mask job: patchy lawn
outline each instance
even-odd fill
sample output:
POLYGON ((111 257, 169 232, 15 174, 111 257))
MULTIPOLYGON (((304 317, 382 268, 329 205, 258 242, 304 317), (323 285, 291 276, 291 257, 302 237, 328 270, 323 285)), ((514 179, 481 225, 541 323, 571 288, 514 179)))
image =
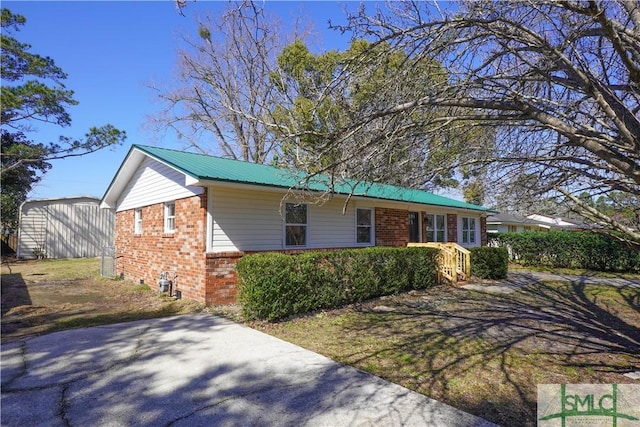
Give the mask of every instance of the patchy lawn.
POLYGON ((159 295, 155 286, 140 285, 127 281, 118 281, 100 278, 100 259, 84 259, 31 261, 15 261, 7 263, 4 259, 2 265, 1 290, 1 333, 3 342, 21 337, 46 333, 71 328, 93 326, 149 318, 160 317, 193 312, 201 310, 203 305, 188 301, 178 301, 159 295))
POLYGON ((335 360, 361 369, 504 426, 536 425, 537 383, 634 383, 622 373, 640 369, 640 289, 594 286, 565 282, 533 284, 511 294, 494 294, 441 286, 425 291, 384 298, 353 307, 310 315, 275 324, 257 323, 252 325, 270 334, 325 355, 335 360))
POLYGON ((640 273, 604 272, 591 270, 571 268, 556 268, 536 266, 523 266, 513 262, 509 264, 509 271, 522 271, 524 272, 531 271, 546 273, 568 275, 572 275, 585 277, 606 278, 616 278, 634 280, 640 280, 640 273))
MULTIPOLYGON (((383 298, 347 308, 304 316, 280 323, 251 323, 253 327, 371 373, 505 426, 536 425, 536 385, 546 383, 634 383, 622 373, 640 369, 640 289, 551 282, 530 285, 510 294, 495 294, 442 286, 423 291, 383 298)), ((65 329, 201 311, 224 315, 238 320, 237 307, 210 308, 188 301, 175 301, 159 295, 155 284, 148 286, 99 278, 99 259, 27 261, 2 264, 1 324, 3 341, 65 329)))

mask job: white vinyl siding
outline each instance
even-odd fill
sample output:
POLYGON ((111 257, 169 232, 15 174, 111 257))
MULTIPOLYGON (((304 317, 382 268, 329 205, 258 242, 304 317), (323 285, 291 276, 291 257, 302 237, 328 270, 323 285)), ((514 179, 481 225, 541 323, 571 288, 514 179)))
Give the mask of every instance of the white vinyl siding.
POLYGON ((123 191, 121 196, 117 204, 117 212, 121 211, 189 197, 200 194, 204 191, 201 187, 186 187, 184 174, 157 161, 147 157, 140 165, 123 191))
MULTIPOLYGON (((222 186, 209 187, 209 196, 211 200, 213 234, 210 248, 212 252, 235 251, 257 251, 286 249, 284 237, 284 204, 283 199, 284 193, 275 191, 254 190, 222 186)), ((350 205, 345 214, 342 213, 344 199, 335 198, 321 205, 308 204, 308 213, 307 248, 331 248, 354 247, 356 239, 355 228, 355 209, 350 205)))

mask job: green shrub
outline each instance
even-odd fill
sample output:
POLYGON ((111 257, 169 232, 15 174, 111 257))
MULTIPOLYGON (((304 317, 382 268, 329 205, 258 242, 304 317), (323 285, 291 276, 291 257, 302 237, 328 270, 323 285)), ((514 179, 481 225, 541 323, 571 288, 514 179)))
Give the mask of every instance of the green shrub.
POLYGON ((478 247, 470 249, 471 253, 471 275, 477 277, 485 279, 503 279, 507 277, 509 258, 509 254, 506 248, 496 247, 478 247))
POLYGON ((436 256, 439 250, 431 248, 389 248, 376 247, 362 249, 327 251, 309 251, 296 255, 287 255, 279 253, 263 253, 244 256, 238 262, 236 268, 239 286, 239 300, 242 306, 244 316, 248 319, 258 319, 275 320, 296 314, 321 309, 332 308, 412 289, 424 289, 434 285, 436 276, 436 256))
POLYGON ((508 249, 511 260, 526 266, 540 266, 556 268, 576 268, 600 271, 629 272, 640 272, 640 253, 632 249, 620 241, 611 236, 594 232, 550 231, 546 232, 503 233, 491 237, 491 243, 508 249))

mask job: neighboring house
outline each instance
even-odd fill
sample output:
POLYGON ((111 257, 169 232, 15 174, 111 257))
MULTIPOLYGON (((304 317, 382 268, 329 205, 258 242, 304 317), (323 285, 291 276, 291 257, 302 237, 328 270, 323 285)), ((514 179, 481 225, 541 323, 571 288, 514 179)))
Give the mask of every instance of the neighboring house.
POLYGON ((543 215, 535 214, 524 216, 515 214, 499 213, 500 214, 490 215, 487 218, 487 232, 491 234, 495 233, 512 232, 537 231, 548 231, 552 229, 572 230, 580 227, 577 224, 558 218, 551 217, 543 215))
POLYGON ((113 246, 114 242, 115 220, 114 212, 100 209, 100 200, 92 197, 70 197, 68 198, 32 200, 25 201, 20 208, 18 238, 16 256, 20 258, 79 258, 100 256, 104 246, 113 246))
POLYGON ((264 251, 295 253, 310 249, 356 248, 371 246, 406 246, 408 242, 455 242, 467 247, 486 245, 486 208, 421 191, 387 185, 364 183, 340 186, 332 196, 319 203, 317 196, 327 192, 324 177, 314 178, 305 192, 296 190, 304 176, 288 169, 134 144, 103 197, 101 207, 116 210, 116 252, 118 273, 129 279, 156 284, 161 273, 166 271, 177 276, 176 286, 182 297, 210 304, 227 304, 235 301, 236 291, 235 263, 243 254, 264 251), (309 197, 309 191, 316 192, 314 197, 309 197))
POLYGON ((542 227, 546 227, 549 229, 574 230, 585 227, 584 224, 579 224, 576 222, 571 222, 563 219, 559 217, 554 217, 543 215, 537 214, 533 214, 526 217, 537 222, 542 227))

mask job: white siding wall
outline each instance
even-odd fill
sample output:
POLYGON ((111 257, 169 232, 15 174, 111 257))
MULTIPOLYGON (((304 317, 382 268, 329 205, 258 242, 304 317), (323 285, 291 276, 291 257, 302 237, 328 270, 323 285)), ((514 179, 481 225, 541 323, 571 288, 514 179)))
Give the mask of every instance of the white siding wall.
MULTIPOLYGON (((211 246, 213 252, 232 251, 253 251, 286 249, 284 243, 284 221, 281 212, 284 193, 265 190, 250 190, 239 188, 217 186, 209 188, 209 195, 212 199, 213 239, 211 246)), ((344 215, 342 213, 344 198, 336 198, 321 205, 308 204, 308 244, 305 248, 334 248, 355 246, 355 207, 372 207, 351 203, 344 215)))
POLYGON ((188 197, 200 194, 204 191, 201 187, 197 187, 185 186, 185 175, 182 173, 163 164, 151 158, 147 157, 141 164, 123 192, 118 201, 116 210, 121 211, 188 197))
MULTIPOLYGON (((209 188, 210 205, 212 212, 212 241, 210 247, 212 252, 237 251, 258 251, 288 249, 284 244, 284 222, 282 214, 284 193, 265 189, 250 189, 228 186, 214 186, 209 188)), ((462 217, 476 218, 475 244, 464 244, 464 246, 481 246, 480 215, 469 211, 453 211, 443 208, 384 201, 375 202, 364 199, 352 200, 343 215, 344 197, 336 197, 322 205, 308 204, 308 244, 306 249, 356 247, 355 209, 382 207, 401 209, 412 211, 442 214, 456 212, 458 219, 458 243, 462 245, 462 217)), ((421 214, 420 221, 424 220, 421 214)))
MULTIPOLYGON (((488 223, 487 228, 488 231, 492 231, 498 233, 504 233, 508 232, 508 225, 500 224, 489 224, 488 223)), ((517 227, 520 228, 522 227, 517 227)))
POLYGON ((103 246, 113 246, 115 218, 113 211, 99 208, 99 201, 91 199, 61 199, 57 200, 33 201, 24 203, 21 213, 17 256, 27 258, 35 258, 37 253, 41 251, 48 258, 71 258, 94 257, 101 255, 103 246))

